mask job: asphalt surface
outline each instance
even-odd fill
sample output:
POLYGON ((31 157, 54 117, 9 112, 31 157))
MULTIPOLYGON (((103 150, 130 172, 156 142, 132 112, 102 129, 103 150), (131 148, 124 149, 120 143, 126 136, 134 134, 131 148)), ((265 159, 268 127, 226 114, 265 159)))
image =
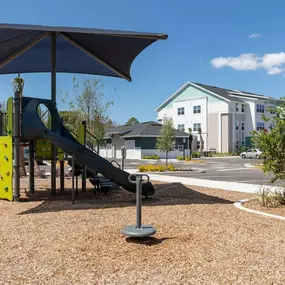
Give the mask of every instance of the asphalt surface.
MULTIPOLYGON (((243 159, 239 157, 234 158, 215 158, 203 159, 204 163, 192 163, 176 161, 172 162, 176 168, 190 168, 193 170, 191 171, 164 173, 158 173, 161 175, 168 175, 182 177, 191 177, 201 179, 220 181, 235 182, 252 184, 265 185, 272 185, 269 181, 272 175, 265 175, 262 170, 248 167, 247 164, 261 163, 263 160, 249 159, 243 159)), ((161 161, 157 162, 153 161, 147 161, 126 161, 126 172, 128 168, 136 169, 139 165, 150 164, 158 164, 165 163, 165 161, 161 161)), ((284 181, 276 181, 273 185, 279 186, 284 185, 284 181)))
MULTIPOLYGON (((169 162, 173 163, 176 168, 190 169, 193 171, 189 171, 165 173, 161 172, 160 175, 168 175, 182 177, 191 177, 195 178, 219 181, 238 182, 243 183, 263 185, 271 185, 269 181, 271 177, 270 175, 265 175, 262 170, 254 168, 248 168, 247 164, 261 163, 261 160, 249 159, 243 159, 239 157, 235 158, 209 158, 203 159, 204 163, 191 163, 174 160, 169 162)), ((164 164, 165 160, 156 161, 154 160, 125 160, 124 167, 125 171, 137 169, 140 165, 153 164, 164 164)), ((46 171, 50 171, 50 165, 45 165, 39 168, 46 171)), ((284 185, 284 181, 278 181, 273 184, 279 186, 284 185)), ((67 172, 70 166, 66 166, 65 171, 67 172)), ((117 160, 120 165, 122 164, 121 159, 117 160)))

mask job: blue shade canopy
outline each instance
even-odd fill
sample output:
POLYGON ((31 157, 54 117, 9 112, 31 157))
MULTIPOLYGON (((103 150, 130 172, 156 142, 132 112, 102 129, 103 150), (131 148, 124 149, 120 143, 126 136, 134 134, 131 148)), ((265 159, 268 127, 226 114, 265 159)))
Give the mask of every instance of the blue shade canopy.
POLYGON ((51 34, 56 34, 56 72, 90 74, 124 78, 131 81, 130 69, 133 61, 144 49, 154 42, 160 39, 167 39, 167 35, 163 34, 144 33, 108 30, 65 27, 54 27, 30 25, 0 24, 0 74, 52 72, 51 47, 51 34))

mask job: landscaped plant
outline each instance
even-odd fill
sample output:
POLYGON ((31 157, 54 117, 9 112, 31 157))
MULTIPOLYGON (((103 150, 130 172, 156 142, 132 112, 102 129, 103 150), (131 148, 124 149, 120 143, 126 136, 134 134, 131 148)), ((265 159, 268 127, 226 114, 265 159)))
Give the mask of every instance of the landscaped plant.
POLYGON ((284 189, 280 189, 273 192, 272 192, 267 188, 265 186, 261 186, 259 192, 258 192, 260 204, 265 207, 277 207, 283 205, 285 205, 285 193, 284 189))
MULTIPOLYGON (((182 156, 177 156, 177 160, 181 160, 180 161, 184 160, 184 157, 182 156)), ((185 158, 186 160, 186 157, 185 158)))
POLYGON ((279 106, 274 108, 270 108, 271 112, 277 114, 272 118, 268 118, 263 115, 263 119, 267 124, 271 124, 269 130, 266 129, 261 131, 254 131, 253 134, 254 135, 253 140, 258 148, 262 150, 265 158, 263 168, 264 173, 272 173, 274 177, 270 180, 273 184, 277 180, 285 180, 285 130, 285 120, 284 116, 285 110, 285 98, 282 98, 279 106))
POLYGON ((165 122, 164 123, 160 133, 160 137, 158 137, 156 145, 156 148, 160 150, 161 152, 166 153, 166 168, 168 164, 168 156, 169 152, 173 151, 175 147, 175 139, 174 134, 175 136, 175 130, 173 126, 173 123, 171 119, 167 119, 163 121, 165 122))
POLYGON ((160 157, 157 155, 151 155, 149 156, 142 156, 142 159, 154 159, 158 160, 160 157))
POLYGON ((192 152, 192 158, 200 158, 201 157, 201 153, 197 152, 192 152))
POLYGON ((167 167, 163 165, 147 165, 139 166, 139 171, 142 172, 161 172, 170 171, 174 171, 176 170, 174 166, 171 164, 167 166, 167 167))
POLYGON ((209 156, 212 157, 224 157, 233 156, 237 156, 240 154, 236 153, 210 153, 209 156))

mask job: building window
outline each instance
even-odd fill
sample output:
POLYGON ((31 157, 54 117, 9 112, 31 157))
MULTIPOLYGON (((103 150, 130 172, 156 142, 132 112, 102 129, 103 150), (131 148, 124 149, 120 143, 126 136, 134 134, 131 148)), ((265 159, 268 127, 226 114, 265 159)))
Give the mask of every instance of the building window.
POLYGON ((236 140, 236 150, 240 149, 239 148, 239 140, 236 140))
POLYGON ((242 140, 241 143, 241 144, 244 148, 245 144, 245 140, 242 140))
POLYGON ((236 107, 235 108, 236 112, 239 112, 239 105, 240 104, 236 103, 236 107))
POLYGON ((201 130, 201 123, 194 123, 193 126, 193 131, 199 131, 200 128, 201 130))
POLYGON ((193 106, 193 112, 194 114, 201 113, 201 105, 196 105, 198 106, 193 106))
POLYGON ((197 150, 201 149, 200 148, 200 141, 197 141, 197 150))
POLYGON ((245 125, 245 123, 243 122, 241 122, 241 131, 244 131, 245 125))
POLYGON ((259 113, 264 113, 264 105, 260 104, 257 104, 256 107, 256 111, 259 113))
POLYGON ((257 122, 257 130, 264 130, 265 126, 264 128, 264 122, 257 122))
POLYGON ((235 122, 236 126, 236 131, 240 130, 239 129, 239 121, 237 121, 235 122))
POLYGON ((162 119, 158 119, 158 122, 161 123, 162 121, 162 119))
POLYGON ((180 115, 184 115, 184 107, 179 107, 177 110, 177 114, 180 115))
POLYGON ((241 104, 241 112, 244 113, 245 111, 245 105, 243 104, 241 104))
POLYGON ((180 131, 185 131, 185 129, 184 124, 178 124, 177 129, 180 131))

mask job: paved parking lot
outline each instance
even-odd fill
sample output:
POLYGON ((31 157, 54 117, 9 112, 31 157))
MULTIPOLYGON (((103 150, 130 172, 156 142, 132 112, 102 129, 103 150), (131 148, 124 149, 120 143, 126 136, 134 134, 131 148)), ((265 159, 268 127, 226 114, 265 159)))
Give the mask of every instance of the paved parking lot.
MULTIPOLYGON (((236 182, 253 184, 266 185, 270 185, 269 180, 271 176, 269 175, 265 175, 262 170, 247 167, 246 164, 252 164, 257 162, 261 163, 261 160, 249 159, 243 159, 239 157, 233 158, 209 158, 203 159, 204 163, 195 163, 183 162, 175 160, 171 161, 175 167, 180 168, 191 168, 192 171, 183 172, 161 173, 159 174, 164 175, 168 175, 182 177, 191 177, 201 179, 220 181, 236 182)), ((125 169, 127 172, 131 172, 131 170, 137 169, 140 165, 151 164, 164 164, 165 160, 158 161, 146 160, 125 160, 125 169)), ((47 166, 41 166, 40 168, 50 172, 50 166, 46 165, 47 166)), ((273 184, 277 186, 285 184, 281 181, 278 181, 273 184)), ((71 166, 66 166, 66 172, 70 167, 71 166)), ((121 160, 117 160, 120 164, 121 164, 121 160)))
MULTIPOLYGON (((161 173, 159 174, 165 175, 169 175, 183 177, 189 177, 212 180, 221 181, 236 182, 254 184, 266 185, 270 185, 270 182, 269 182, 271 175, 265 175, 262 170, 254 168, 250 168, 245 165, 250 164, 263 162, 261 160, 249 159, 243 159, 239 157, 234 158, 214 158, 204 159, 204 163, 194 164, 186 162, 182 162, 178 161, 173 162, 174 166, 180 168, 190 168, 194 171, 185 172, 161 173)), ((159 162, 141 161, 126 161, 126 172, 127 168, 132 169, 137 168, 139 165, 153 163, 157 163, 159 162)), ((273 184, 277 186, 284 184, 282 181, 278 181, 273 184)), ((165 161, 160 161, 159 164, 164 162, 165 161)))

